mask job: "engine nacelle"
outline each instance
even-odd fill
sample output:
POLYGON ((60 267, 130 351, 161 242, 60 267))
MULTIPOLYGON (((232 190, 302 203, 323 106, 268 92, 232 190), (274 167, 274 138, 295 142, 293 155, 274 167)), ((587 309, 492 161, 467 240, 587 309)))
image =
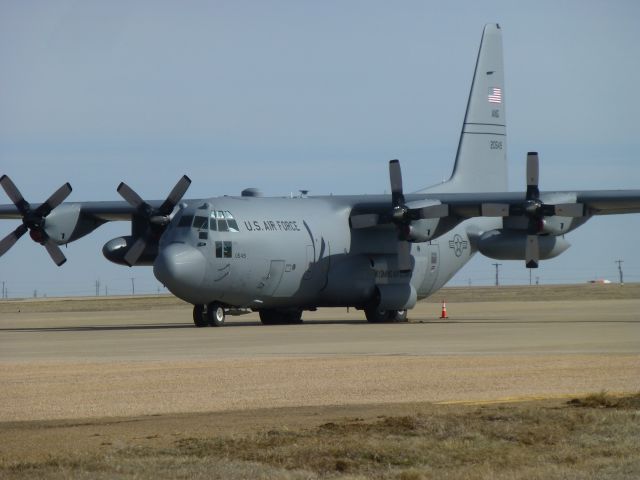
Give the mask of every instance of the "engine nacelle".
POLYGON ((106 222, 92 217, 82 216, 80 204, 75 204, 71 203, 58 206, 45 218, 44 229, 47 235, 57 244, 62 245, 78 239, 90 233, 106 222))
MULTIPOLYGON (((129 236, 122 237, 118 237, 111 240, 104 245, 102 251, 105 258, 114 263, 121 265, 129 266, 124 260, 125 255, 135 242, 136 238, 129 236)), ((137 266, 152 266, 158 253, 158 245, 154 243, 148 243, 147 246, 138 260, 135 264, 137 266)))
MULTIPOLYGON (((523 231, 493 230, 482 235, 478 241, 478 251, 489 258, 501 260, 525 260, 525 256, 527 240, 527 233, 523 231)), ((561 254, 569 248, 570 243, 562 237, 547 235, 542 235, 538 237, 539 241, 539 251, 541 260, 553 258, 561 254)))
POLYGON ((406 233, 406 239, 411 242, 417 243, 429 241, 431 239, 435 236, 440 219, 436 218, 437 219, 427 219, 415 220, 411 222, 406 233))

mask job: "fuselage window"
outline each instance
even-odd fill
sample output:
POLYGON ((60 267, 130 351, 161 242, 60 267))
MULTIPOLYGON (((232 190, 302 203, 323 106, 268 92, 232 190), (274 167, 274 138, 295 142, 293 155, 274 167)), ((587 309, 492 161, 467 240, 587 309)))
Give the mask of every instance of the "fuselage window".
POLYGON ((223 250, 224 258, 232 258, 232 242, 228 241, 224 241, 223 244, 223 250))
POLYGON ((216 258, 232 258, 232 242, 228 241, 215 241, 215 254, 216 258))
POLYGON ((183 215, 180 219, 178 223, 178 227, 190 227, 192 223, 193 219, 193 215, 183 215))

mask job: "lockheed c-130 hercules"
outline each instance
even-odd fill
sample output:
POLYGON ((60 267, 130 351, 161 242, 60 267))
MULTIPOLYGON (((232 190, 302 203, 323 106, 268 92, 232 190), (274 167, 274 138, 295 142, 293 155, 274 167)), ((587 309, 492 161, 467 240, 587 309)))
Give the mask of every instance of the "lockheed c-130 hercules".
POLYGON ((131 221, 132 233, 105 243, 102 253, 111 261, 128 266, 153 265, 154 274, 174 295, 194 305, 193 316, 195 326, 224 325, 225 315, 257 310, 264 324, 301 322, 302 311, 325 307, 353 307, 364 310, 369 322, 402 321, 416 302, 440 289, 476 252, 498 260, 524 260, 528 268, 536 268, 539 261, 559 255, 570 246, 563 236, 596 215, 640 212, 640 190, 539 192, 538 185, 538 155, 534 151, 527 155, 526 192, 507 192, 505 105, 501 29, 496 23, 484 28, 452 176, 448 181, 410 194, 404 194, 399 160, 389 162, 391 195, 331 196, 264 198, 249 188, 239 196, 182 200, 191 180, 184 175, 164 201, 145 201, 123 182, 117 190, 125 201, 63 203, 72 190, 67 182, 42 204, 30 205, 6 174, 0 183, 14 205, 0 205, 0 219, 22 219, 22 223, 0 242, 1 256, 26 232, 45 247, 56 264, 61 265, 66 260, 59 247, 82 237, 109 221, 131 221))

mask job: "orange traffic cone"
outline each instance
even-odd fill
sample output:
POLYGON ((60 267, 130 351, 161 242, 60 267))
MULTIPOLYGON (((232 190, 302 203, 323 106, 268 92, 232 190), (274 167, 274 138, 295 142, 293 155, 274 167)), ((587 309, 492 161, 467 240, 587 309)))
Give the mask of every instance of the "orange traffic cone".
POLYGON ((442 302, 442 306, 440 319, 448 319, 446 306, 446 302, 444 299, 442 302))

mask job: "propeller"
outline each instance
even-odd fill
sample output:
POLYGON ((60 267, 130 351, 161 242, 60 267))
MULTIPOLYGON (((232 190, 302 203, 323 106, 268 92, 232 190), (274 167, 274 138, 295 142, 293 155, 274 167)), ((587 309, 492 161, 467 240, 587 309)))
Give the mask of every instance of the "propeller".
POLYGON ((411 238, 411 222, 422 219, 441 218, 448 215, 448 206, 440 204, 434 205, 432 201, 424 201, 406 202, 404 197, 402 175, 399 159, 389 161, 389 173, 391 189, 391 209, 389 213, 385 214, 370 213, 364 214, 357 214, 350 217, 351 227, 355 229, 366 228, 387 224, 394 224, 398 231, 398 267, 400 271, 407 271, 411 270, 410 242, 411 238))
POLYGON ((143 200, 133 189, 123 182, 118 186, 117 191, 123 198, 127 202, 136 209, 135 215, 145 220, 147 224, 147 228, 142 235, 138 237, 134 243, 124 256, 124 260, 129 266, 133 266, 140 257, 149 243, 158 239, 170 221, 170 216, 174 208, 182 198, 190 185, 191 181, 186 175, 184 175, 176 184, 160 207, 156 209, 143 200))
POLYGON ((527 268, 537 268, 540 256, 539 243, 539 235, 544 233, 544 219, 549 216, 580 217, 584 216, 584 205, 580 203, 547 204, 541 201, 538 185, 539 181, 539 158, 537 152, 528 152, 527 156, 526 173, 527 188, 524 202, 519 204, 509 204, 489 203, 481 205, 481 212, 483 216, 524 216, 528 218, 525 258, 527 268))
POLYGON ((22 224, 0 241, 0 256, 4 255, 28 230, 31 237, 34 241, 43 245, 56 265, 60 266, 66 262, 66 258, 59 247, 47 234, 44 227, 47 216, 68 197, 72 190, 70 184, 66 183, 57 190, 43 203, 34 210, 29 203, 24 198, 13 182, 7 175, 3 175, 0 179, 0 183, 8 196, 14 204, 22 216, 22 224))

